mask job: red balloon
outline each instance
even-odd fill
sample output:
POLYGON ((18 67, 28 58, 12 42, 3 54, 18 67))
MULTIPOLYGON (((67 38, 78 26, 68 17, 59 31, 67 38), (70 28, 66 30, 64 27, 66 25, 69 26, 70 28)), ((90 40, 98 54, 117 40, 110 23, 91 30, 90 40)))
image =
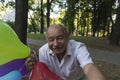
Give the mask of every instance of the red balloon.
POLYGON ((33 68, 32 74, 30 78, 30 80, 63 80, 63 79, 48 69, 48 68, 44 63, 40 62, 36 62, 36 63, 33 68))

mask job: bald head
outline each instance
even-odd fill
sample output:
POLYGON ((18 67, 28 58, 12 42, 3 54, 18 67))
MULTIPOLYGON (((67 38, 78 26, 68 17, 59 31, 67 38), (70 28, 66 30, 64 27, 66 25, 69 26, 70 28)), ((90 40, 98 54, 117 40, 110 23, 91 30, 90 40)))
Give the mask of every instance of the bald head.
POLYGON ((68 35, 68 33, 64 25, 60 24, 53 24, 52 26, 51 24, 47 31, 47 35, 50 33, 48 32, 53 32, 58 31, 59 32, 60 31, 65 34, 68 35))

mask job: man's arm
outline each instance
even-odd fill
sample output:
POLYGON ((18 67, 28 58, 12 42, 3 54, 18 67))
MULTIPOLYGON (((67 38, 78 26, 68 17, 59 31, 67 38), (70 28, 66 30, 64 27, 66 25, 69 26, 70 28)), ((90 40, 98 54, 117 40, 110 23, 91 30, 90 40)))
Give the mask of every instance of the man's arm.
POLYGON ((85 74, 88 79, 89 80, 107 80, 105 78, 99 70, 94 64, 89 64, 85 65, 85 67, 83 69, 85 74))

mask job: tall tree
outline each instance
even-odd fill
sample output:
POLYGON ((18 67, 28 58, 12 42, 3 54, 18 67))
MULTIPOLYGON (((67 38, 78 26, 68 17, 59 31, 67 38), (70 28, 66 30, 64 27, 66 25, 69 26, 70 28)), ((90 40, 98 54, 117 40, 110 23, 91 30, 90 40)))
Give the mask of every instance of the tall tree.
POLYGON ((67 4, 68 6, 67 10, 63 19, 63 24, 64 22, 65 26, 67 26, 69 33, 72 34, 74 30, 75 26, 74 28, 74 25, 75 14, 76 14, 78 7, 77 9, 77 5, 78 5, 80 0, 67 0, 67 4))
POLYGON ((117 12, 116 20, 114 26, 113 24, 113 29, 110 36, 110 44, 118 46, 119 45, 120 37, 120 2, 119 5, 117 12))
POLYGON ((40 23, 41 21, 40 25, 41 23, 41 28, 40 33, 44 34, 42 33, 44 33, 44 19, 43 6, 43 0, 41 0, 41 9, 40 10, 41 14, 40 21, 41 19, 40 23))
POLYGON ((15 0, 16 2, 16 11, 15 20, 15 24, 14 29, 21 41, 25 44, 26 44, 27 32, 27 25, 28 11, 28 0, 15 0))
POLYGON ((49 27, 50 23, 50 13, 51 5, 53 1, 54 0, 47 0, 47 27, 49 27))

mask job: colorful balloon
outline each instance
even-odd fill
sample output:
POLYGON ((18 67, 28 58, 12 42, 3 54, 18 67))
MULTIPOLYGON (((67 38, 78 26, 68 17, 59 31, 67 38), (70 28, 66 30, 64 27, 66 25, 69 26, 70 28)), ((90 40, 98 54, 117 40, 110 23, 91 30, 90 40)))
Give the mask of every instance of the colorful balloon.
POLYGON ((18 37, 14 31, 11 27, 1 20, 0 21, 0 80, 20 80, 22 79, 22 75, 23 77, 27 72, 27 70, 25 64, 25 59, 29 56, 30 50, 29 48, 20 41, 18 37))
POLYGON ((29 55, 30 51, 30 49, 20 41, 18 37, 11 27, 4 22, 0 20, 0 65, 2 65, 12 60, 17 59, 25 58, 29 55))
POLYGON ((12 71, 5 75, 1 77, 0 76, 0 80, 22 80, 22 76, 20 71, 14 70, 16 71, 12 71))

